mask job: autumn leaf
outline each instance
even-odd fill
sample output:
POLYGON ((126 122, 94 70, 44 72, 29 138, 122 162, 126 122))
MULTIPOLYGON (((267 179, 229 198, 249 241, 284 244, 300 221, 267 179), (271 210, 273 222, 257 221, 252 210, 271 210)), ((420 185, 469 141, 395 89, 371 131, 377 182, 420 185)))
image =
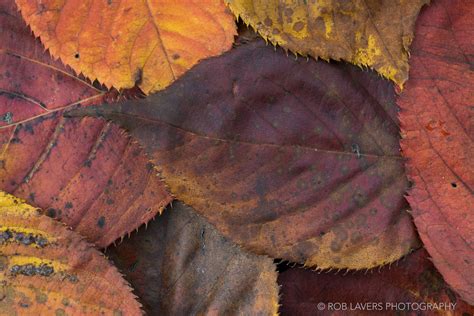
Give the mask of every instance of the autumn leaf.
POLYGON ((410 76, 406 89, 397 102, 402 110, 400 114, 403 135, 402 146, 404 155, 408 158, 408 176, 414 183, 414 188, 409 193, 408 199, 413 209, 413 214, 419 234, 435 265, 448 283, 470 304, 474 304, 474 233, 473 195, 474 179, 474 171, 472 167, 474 126, 473 122, 474 84, 473 60, 474 48, 474 22, 471 15, 474 9, 474 3, 470 1, 449 1, 439 0, 424 11, 417 22, 416 37, 413 47, 410 76))
POLYGON ((266 39, 272 42, 303 56, 309 55, 316 58, 340 60, 345 60, 360 66, 368 66, 375 69, 384 76, 394 81, 401 87, 408 78, 408 50, 413 37, 414 24, 420 8, 430 0, 398 1, 389 0, 375 1, 356 0, 348 1, 328 0, 324 1, 256 0, 225 0, 235 15, 243 19, 245 23, 249 24, 266 39))
POLYGON ((79 104, 86 105, 103 102, 115 96, 78 77, 58 62, 52 61, 24 24, 16 10, 13 1, 2 1, 0 5, 0 25, 3 30, 0 34, 0 115, 3 119, 0 123, 0 189, 12 193, 45 210, 46 214, 61 220, 101 247, 105 247, 123 235, 132 231, 155 216, 172 200, 147 158, 136 143, 130 139, 117 127, 95 119, 72 120, 61 117, 63 110, 79 104))
POLYGON ((172 193, 194 208, 233 241, 257 253, 323 268, 368 268, 396 260, 419 244, 403 196, 408 186, 404 171, 404 162, 399 152, 397 111, 392 85, 373 73, 362 72, 350 65, 310 61, 294 61, 260 42, 241 46, 222 56, 201 63, 165 91, 142 100, 127 101, 114 106, 94 107, 69 113, 70 116, 87 115, 103 116, 121 125, 144 146, 163 176, 172 193))
POLYGON ((157 220, 149 223, 147 230, 141 230, 107 254, 125 274, 126 278, 131 282, 142 301, 148 315, 277 315, 278 299, 277 273, 272 259, 245 252, 223 237, 209 223, 178 201, 157 220))
POLYGON ((474 307, 468 305, 457 297, 445 282, 429 260, 425 249, 420 249, 393 265, 368 272, 353 272, 348 274, 320 273, 304 269, 294 268, 287 270, 280 274, 278 280, 282 290, 281 299, 282 306, 280 310, 281 315, 317 315, 338 315, 348 315, 350 307, 350 315, 393 315, 397 314, 410 315, 473 315, 474 307), (348 310, 344 310, 338 305, 331 310, 329 303, 346 303, 348 310), (426 309, 428 304, 436 304, 437 309, 432 308, 426 309), (325 308, 318 308, 318 303, 323 303, 325 308))
POLYGON ((120 274, 101 254, 84 241, 75 233, 69 230, 62 224, 41 214, 33 207, 10 195, 0 192, 0 298, 0 314, 5 315, 70 315, 74 314, 89 315, 141 315, 140 305, 135 299, 128 285, 122 278, 120 274))
POLYGON ((26 22, 54 57, 59 58, 78 73, 82 73, 92 80, 96 79, 107 86, 119 89, 132 87, 136 84, 146 93, 163 89, 200 60, 212 56, 218 55, 231 48, 236 28, 234 20, 222 0, 180 1, 163 0, 159 1, 73 0, 59 1, 17 0, 16 2, 26 22))

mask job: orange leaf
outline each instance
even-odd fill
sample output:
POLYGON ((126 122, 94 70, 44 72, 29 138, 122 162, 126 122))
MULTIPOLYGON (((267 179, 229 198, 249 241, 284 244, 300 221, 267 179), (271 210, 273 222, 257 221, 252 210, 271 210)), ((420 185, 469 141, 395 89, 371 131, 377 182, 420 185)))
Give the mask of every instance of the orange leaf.
POLYGON ((84 241, 75 233, 60 223, 40 214, 35 208, 10 195, 0 192, 0 281, 0 314, 43 315, 70 315, 74 314, 89 315, 141 315, 140 305, 135 299, 128 284, 123 280, 120 274, 101 254, 84 241))
POLYGON ((151 1, 126 0, 122 1, 110 0, 74 0, 58 1, 16 0, 26 22, 54 57, 59 58, 78 72, 109 87, 122 88, 131 88, 136 84, 146 93, 163 89, 203 58, 218 55, 231 48, 236 28, 234 20, 222 0, 186 1, 155 0, 151 1))
POLYGON ((77 230, 89 240, 102 247, 107 245, 151 219, 172 200, 139 146, 123 134, 117 127, 99 120, 71 120, 62 118, 62 111, 78 103, 85 105, 101 103, 114 94, 95 87, 85 80, 73 75, 71 70, 52 60, 43 50, 39 42, 35 40, 16 11, 13 1, 2 1, 0 5, 0 21, 3 31, 0 36, 0 117, 4 119, 0 122, 0 189, 25 199, 30 203, 46 210, 47 214, 60 219, 77 230))
POLYGON ((413 216, 420 235, 437 268, 446 280, 467 302, 474 304, 474 193, 474 171, 472 164, 474 153, 473 135, 474 73, 472 69, 474 49, 474 21, 472 17, 474 2, 439 0, 423 11, 417 24, 415 41, 412 47, 412 54, 410 76, 406 89, 397 102, 401 108, 400 118, 402 123, 402 147, 405 156, 409 158, 408 167, 408 174, 415 186, 409 193, 408 199, 413 209, 413 216))

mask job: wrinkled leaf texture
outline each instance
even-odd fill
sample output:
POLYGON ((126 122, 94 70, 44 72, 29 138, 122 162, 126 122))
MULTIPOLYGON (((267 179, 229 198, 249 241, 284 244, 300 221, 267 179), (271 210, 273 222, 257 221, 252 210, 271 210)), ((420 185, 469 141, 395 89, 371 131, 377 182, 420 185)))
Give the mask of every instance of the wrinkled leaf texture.
POLYGON ((225 0, 235 15, 242 18, 245 23, 249 24, 266 39, 296 53, 324 59, 345 60, 360 66, 368 66, 375 69, 384 76, 392 80, 401 87, 408 77, 408 56, 409 46, 413 38, 413 31, 416 18, 421 7, 430 0, 421 0, 404 1, 396 0, 379 0, 375 1, 357 0, 346 1, 332 0, 317 1, 271 0, 225 0))
MULTIPOLYGON (((429 259, 427 253, 424 249, 420 249, 390 266, 385 266, 378 270, 374 269, 369 272, 355 272, 347 274, 321 273, 299 268, 292 268, 280 274, 278 281, 281 286, 281 315, 317 315, 335 315, 348 315, 349 311, 339 310, 317 310, 318 302, 326 303, 345 302, 348 307, 353 306, 350 315, 397 315, 396 309, 387 308, 386 303, 417 303, 456 304, 454 310, 449 308, 437 310, 431 309, 406 310, 402 311, 403 305, 399 305, 398 313, 409 315, 470 315, 474 314, 474 308, 461 300, 446 284, 429 259), (372 311, 368 310, 370 304, 382 302, 381 306, 376 305, 372 311), (361 308, 366 303, 364 310, 357 310, 358 303, 361 308)), ((415 309, 419 306, 424 309, 423 305, 414 305, 415 309)))
POLYGON ((403 138, 401 143, 404 155, 409 159, 407 167, 408 176, 414 183, 414 187, 409 192, 408 200, 413 210, 414 221, 423 242, 438 269, 448 283, 470 304, 474 304, 474 192, 474 170, 472 165, 474 154, 474 119, 473 115, 474 89, 473 55, 474 51, 474 21, 471 16, 474 11, 474 1, 448 1, 440 0, 424 10, 417 23, 416 34, 411 62, 410 79, 404 92, 397 101, 401 108, 400 119, 402 123, 403 138))
POLYGON ((26 22, 54 56, 73 68, 78 73, 82 73, 90 79, 97 80, 109 87, 122 88, 132 88, 136 84, 146 93, 163 89, 203 58, 218 55, 231 48, 236 32, 236 27, 233 17, 222 0, 193 0, 181 1, 159 0, 146 1, 126 0, 85 0, 46 1, 36 0, 16 0, 26 22))
POLYGON ((408 186, 399 149, 397 112, 391 83, 382 79, 372 72, 363 72, 351 65, 289 59, 280 49, 277 53, 260 41, 241 46, 222 56, 202 62, 165 91, 142 100, 128 101, 111 106, 93 107, 68 114, 103 116, 121 125, 146 148, 173 193, 215 225, 223 234, 239 244, 258 253, 322 268, 368 268, 396 260, 419 244, 403 196, 408 186))
POLYGON ((278 292, 276 268, 270 258, 247 253, 219 234, 217 230, 191 209, 177 201, 158 220, 150 222, 146 230, 143 228, 115 248, 108 250, 107 254, 124 273, 126 278, 130 281, 149 315, 276 315, 278 310, 278 292))
POLYGON ((100 252, 87 243, 77 234, 62 224, 44 215, 40 215, 37 209, 12 196, 0 191, 0 315, 141 315, 140 304, 136 301, 131 289, 119 273, 100 252))
POLYGON ((79 104, 88 105, 105 101, 114 98, 114 94, 95 87, 85 80, 73 75, 71 70, 52 60, 24 24, 12 1, 1 1, 0 7, 0 105, 0 189, 12 193, 45 210, 46 214, 61 220, 102 248, 151 219, 167 205, 171 199, 149 161, 136 143, 130 139, 117 127, 95 119, 63 119, 62 114, 63 110, 79 104))

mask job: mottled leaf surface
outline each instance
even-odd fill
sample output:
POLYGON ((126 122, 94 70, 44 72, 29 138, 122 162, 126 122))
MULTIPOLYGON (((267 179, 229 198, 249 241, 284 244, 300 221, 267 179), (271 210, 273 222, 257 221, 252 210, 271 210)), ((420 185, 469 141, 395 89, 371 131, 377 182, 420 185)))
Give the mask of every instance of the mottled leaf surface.
POLYGON ((216 229, 209 224, 191 209, 176 201, 158 220, 150 222, 147 229, 142 229, 108 253, 110 257, 130 281, 143 303, 145 311, 150 315, 276 315, 278 308, 278 292, 276 268, 270 258, 251 254, 244 251, 218 233, 216 229))
POLYGON ((88 105, 116 98, 115 93, 109 93, 74 75, 71 70, 52 60, 24 24, 12 1, 2 1, 0 5, 0 104, 0 189, 12 193, 45 210, 46 214, 61 220, 78 231, 89 240, 103 247, 148 221, 164 208, 171 199, 147 158, 136 143, 130 139, 117 127, 95 119, 63 119, 62 114, 63 110, 79 104, 88 105))
POLYGON ((123 126, 147 149, 173 193, 205 217, 223 233, 234 241, 255 252, 323 268, 366 268, 397 260, 418 243, 403 195, 407 188, 403 159, 399 152, 397 113, 392 85, 371 72, 363 72, 351 65, 289 59, 280 49, 277 53, 261 41, 241 46, 222 56, 203 62, 165 91, 142 100, 123 102, 118 105, 87 109, 69 115, 101 115, 123 126))
POLYGON ((402 110, 400 115, 403 136, 402 145, 404 154, 408 159, 408 176, 414 183, 414 188, 410 190, 408 198, 419 233, 435 265, 448 283, 469 303, 474 304, 474 192, 474 171, 473 167, 474 147, 474 119, 473 115, 474 89, 473 55, 474 51, 474 21, 472 17, 474 6, 473 1, 437 1, 423 12, 417 24, 416 33, 411 64, 410 79, 407 83, 407 88, 397 101, 402 110))
POLYGON ((474 308, 461 300, 448 286, 433 265, 424 249, 419 249, 393 265, 383 267, 379 270, 375 269, 369 272, 358 272, 346 274, 322 273, 300 268, 292 268, 280 274, 278 281, 281 287, 280 315, 414 315, 461 315, 465 316, 474 314, 474 308), (411 308, 399 304, 399 310, 391 309, 386 303, 406 303, 438 304, 437 309, 431 308, 423 310, 427 305, 414 304, 411 308), (346 303, 351 310, 329 310, 329 303, 346 303), (382 306, 374 305, 372 312, 368 310, 370 304, 382 302, 382 306), (320 302, 325 303, 325 308, 318 311, 317 307, 320 302), (455 304, 455 309, 451 308, 446 304, 455 304))
POLYGON ((10 195, 0 192, 0 315, 141 315, 140 305, 135 299, 129 286, 119 273, 100 252, 94 249, 77 234, 60 223, 40 214, 37 209, 10 195))
POLYGON ((409 46, 413 38, 413 31, 415 20, 422 5, 426 4, 430 0, 414 0, 410 1, 394 0, 378 0, 374 1, 358 0, 345 1, 333 0, 316 1, 290 0, 225 0, 235 15, 242 18, 245 23, 249 24, 266 39, 296 53, 324 59, 345 60, 360 66, 368 66, 375 69, 384 76, 392 80, 401 86, 408 79, 408 54, 409 46))
POLYGON ((142 1, 130 0, 71 0, 61 1, 17 0, 22 16, 52 55, 69 65, 78 73, 82 73, 92 80, 96 79, 109 87, 122 88, 131 88, 136 84, 146 93, 163 89, 203 58, 218 55, 231 48, 236 30, 234 19, 222 0, 189 0, 185 1, 153 0, 142 1))

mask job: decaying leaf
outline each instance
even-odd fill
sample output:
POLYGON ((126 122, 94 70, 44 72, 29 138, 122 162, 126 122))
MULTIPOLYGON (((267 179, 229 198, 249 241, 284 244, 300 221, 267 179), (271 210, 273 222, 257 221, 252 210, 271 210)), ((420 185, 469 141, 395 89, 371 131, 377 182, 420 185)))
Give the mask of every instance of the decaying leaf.
POLYGON ((409 1, 379 0, 374 1, 358 0, 345 1, 333 0, 316 1, 290 0, 225 0, 235 14, 253 27, 266 39, 296 53, 324 59, 345 60, 360 66, 371 66, 384 76, 392 80, 401 86, 408 79, 408 50, 413 37, 413 27, 420 8, 430 0, 413 0, 409 1))
POLYGON ((393 265, 384 267, 378 271, 350 273, 346 275, 330 273, 323 273, 297 268, 290 269, 280 274, 279 281, 281 288, 281 315, 400 315, 473 315, 474 307, 468 305, 457 297, 445 282, 429 260, 425 249, 420 249, 393 265), (343 310, 338 303, 346 303, 347 310, 343 310), (318 303, 324 303, 324 308, 318 308, 318 303), (331 308, 330 303, 335 303, 335 307, 331 308))
POLYGON ((141 229, 138 233, 111 250, 110 257, 125 274, 144 304, 144 308, 149 315, 277 315, 278 299, 277 272, 271 259, 245 252, 223 237, 209 224, 191 209, 178 201, 157 220, 149 223, 147 230, 141 229))
POLYGON ((176 1, 165 0, 145 1, 126 0, 122 1, 110 0, 72 0, 60 1, 16 0, 26 22, 52 55, 60 59, 75 70, 93 80, 97 80, 109 87, 122 88, 130 88, 137 84, 146 93, 163 89, 203 58, 218 55, 231 48, 236 30, 234 19, 222 0, 176 1))
POLYGON ((0 315, 100 315, 141 315, 140 305, 135 299, 128 285, 117 270, 97 251, 84 241, 74 232, 69 230, 62 224, 41 214, 33 207, 10 195, 0 192, 0 315))
POLYGON ((100 103, 113 96, 76 76, 58 62, 52 61, 24 24, 12 1, 1 1, 0 7, 0 103, 0 189, 12 193, 45 210, 46 214, 59 219, 77 230, 90 241, 104 247, 151 219, 167 205, 171 199, 149 161, 136 143, 131 140, 117 127, 95 119, 72 120, 62 118, 62 111, 72 106, 100 103))
POLYGON ((405 156, 409 158, 408 167, 408 176, 414 183, 414 187, 409 193, 408 199, 413 209, 413 216, 420 235, 435 265, 445 279, 467 302, 474 304, 474 192, 474 171, 472 164, 474 153, 474 121, 473 117, 474 89, 473 55, 474 51, 474 21, 472 17, 474 1, 449 1, 439 0, 424 11, 418 20, 411 64, 410 79, 407 83, 407 88, 398 100, 402 110, 400 116, 403 134, 402 147, 405 156))
POLYGON ((255 252, 323 268, 367 268, 394 261, 410 251, 418 242, 403 195, 407 188, 403 159, 399 152, 397 110, 392 85, 372 72, 363 72, 350 65, 311 61, 294 61, 260 41, 241 46, 222 56, 202 62, 165 91, 142 100, 128 101, 112 106, 87 108, 68 115, 99 115, 118 123, 131 133, 147 149, 173 193, 205 217, 230 239, 255 252))

